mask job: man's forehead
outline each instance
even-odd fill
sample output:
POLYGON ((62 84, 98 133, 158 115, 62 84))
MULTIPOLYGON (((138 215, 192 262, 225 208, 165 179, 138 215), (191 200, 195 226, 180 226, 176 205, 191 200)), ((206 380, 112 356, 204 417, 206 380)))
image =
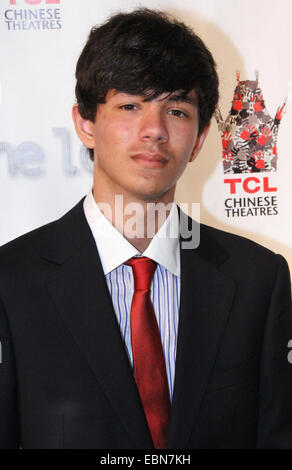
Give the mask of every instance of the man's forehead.
POLYGON ((145 93, 139 94, 126 92, 119 90, 113 89, 108 91, 107 98, 114 97, 124 97, 122 96, 129 97, 127 96, 133 97, 133 96, 141 98, 144 101, 150 101, 155 98, 158 101, 166 101, 181 102, 185 102, 194 105, 198 105, 197 92, 193 89, 188 92, 180 89, 172 92, 164 92, 153 98, 152 97, 155 91, 154 90, 150 90, 145 93))
POLYGON ((178 90, 173 92, 169 94, 168 92, 167 96, 163 99, 166 99, 170 101, 176 101, 189 103, 193 105, 197 105, 198 103, 197 94, 195 90, 193 89, 192 91, 186 92, 182 90, 178 90))

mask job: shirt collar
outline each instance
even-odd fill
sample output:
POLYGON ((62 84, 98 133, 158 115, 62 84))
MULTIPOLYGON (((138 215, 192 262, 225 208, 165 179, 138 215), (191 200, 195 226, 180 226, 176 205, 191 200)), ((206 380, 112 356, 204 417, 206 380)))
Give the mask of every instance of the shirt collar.
MULTIPOLYGON (((105 275, 118 267, 130 258, 141 254, 111 223, 102 213, 94 199, 92 192, 91 190, 86 197, 83 205, 86 218, 96 243, 103 269, 105 275)), ((161 265, 176 276, 180 276, 180 255, 179 232, 179 221, 177 205, 173 203, 168 217, 153 238, 143 254, 161 265)))

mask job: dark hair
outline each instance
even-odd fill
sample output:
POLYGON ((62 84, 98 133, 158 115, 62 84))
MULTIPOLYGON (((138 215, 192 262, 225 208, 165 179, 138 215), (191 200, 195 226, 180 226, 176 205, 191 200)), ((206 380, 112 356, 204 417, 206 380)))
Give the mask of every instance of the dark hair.
MULTIPOLYGON (((76 69, 76 77, 77 81, 75 91, 80 113, 83 118, 95 122, 97 103, 104 103, 107 92, 112 89, 127 93, 147 96, 147 100, 153 99, 165 92, 173 92, 179 90, 186 94, 194 88, 198 96, 199 116, 199 133, 202 132, 211 119, 218 101, 218 79, 215 63, 211 54, 202 41, 189 27, 163 12, 144 8, 140 8, 130 13, 118 13, 109 18, 103 25, 92 28, 87 42, 79 58, 76 69)), ((89 154, 93 161, 93 149, 89 154)))

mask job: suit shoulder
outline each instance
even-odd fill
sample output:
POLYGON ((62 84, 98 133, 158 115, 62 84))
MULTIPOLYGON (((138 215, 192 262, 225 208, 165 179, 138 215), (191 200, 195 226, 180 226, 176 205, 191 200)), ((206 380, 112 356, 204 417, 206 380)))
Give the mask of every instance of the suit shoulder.
POLYGON ((202 236, 206 235, 213 238, 217 243, 224 247, 225 250, 232 253, 245 254, 249 252, 255 255, 271 258, 271 259, 276 257, 276 253, 260 244, 248 238, 243 236, 218 229, 207 225, 201 224, 201 232, 202 236))
POLYGON ((271 289, 280 269, 285 271, 288 280, 289 276, 289 270, 287 262, 283 256, 275 253, 269 249, 243 236, 237 235, 212 227, 201 224, 201 249, 205 256, 210 260, 218 258, 219 260, 220 269, 241 283, 250 282, 255 284, 253 285, 263 284, 270 285, 271 289))
POLYGON ((247 256, 265 258, 272 260, 277 260, 277 254, 262 245, 243 236, 222 230, 199 222, 193 219, 181 210, 180 211, 180 217, 182 217, 182 226, 181 230, 186 230, 186 222, 188 225, 188 233, 192 233, 193 229, 193 225, 194 223, 197 231, 199 226, 200 236, 199 250, 203 253, 206 258, 212 258, 214 254, 219 256, 219 261, 226 257, 245 257, 247 256))
POLYGON ((86 238, 91 233, 84 220, 85 218, 83 207, 84 197, 77 204, 61 217, 29 232, 7 243, 0 248, 0 270, 16 272, 22 267, 25 272, 34 265, 38 265, 40 257, 42 258, 48 247, 55 247, 66 255, 66 249, 68 252, 68 244, 74 248, 81 243, 79 239, 86 238), (86 227, 84 230, 86 236, 80 235, 80 225, 86 227))
POLYGON ((33 256, 43 245, 49 238, 58 220, 55 220, 20 236, 15 239, 8 242, 0 247, 0 258, 3 264, 8 258, 11 262, 15 258, 19 259, 25 256, 33 256))
POLYGON ((201 239, 200 243, 201 249, 207 259, 214 259, 214 251, 220 264, 223 260, 224 269, 231 273, 239 271, 244 274, 250 276, 254 273, 254 278, 274 278, 279 268, 279 265, 285 265, 285 270, 287 267, 287 261, 280 255, 275 253, 271 250, 245 237, 231 233, 212 227, 202 224, 201 227, 201 239))

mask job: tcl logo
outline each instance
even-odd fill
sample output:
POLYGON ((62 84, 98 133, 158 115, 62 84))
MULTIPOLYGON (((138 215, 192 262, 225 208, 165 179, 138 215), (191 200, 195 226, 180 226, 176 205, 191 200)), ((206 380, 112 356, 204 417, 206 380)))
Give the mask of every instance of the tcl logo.
MULTIPOLYGON (((34 5, 39 4, 44 0, 25 0, 26 3, 30 5, 34 5)), ((60 0, 45 0, 45 3, 48 4, 60 4, 60 0)), ((16 5, 16 1, 18 0, 10 0, 10 5, 16 5)))
POLYGON ((264 177, 262 183, 259 178, 255 177, 249 177, 242 181, 242 178, 230 179, 224 179, 224 183, 230 185, 230 194, 236 194, 238 187, 237 185, 241 185, 244 191, 251 194, 256 193, 262 189, 263 189, 263 192, 277 192, 277 187, 271 187, 269 181, 269 177, 264 177))

